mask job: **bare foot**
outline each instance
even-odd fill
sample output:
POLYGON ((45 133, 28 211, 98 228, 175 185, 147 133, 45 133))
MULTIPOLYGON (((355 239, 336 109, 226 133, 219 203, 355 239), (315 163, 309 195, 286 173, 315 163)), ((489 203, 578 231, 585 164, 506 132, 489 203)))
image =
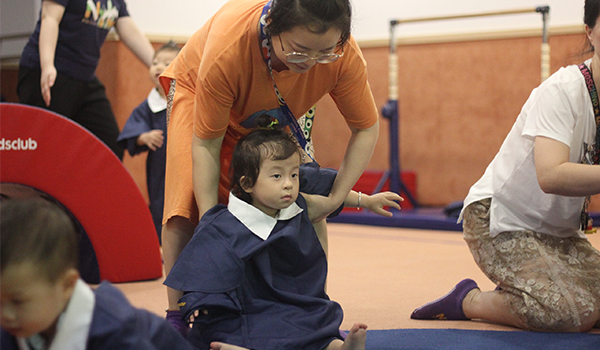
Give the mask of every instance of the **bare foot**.
POLYGON ((349 332, 347 336, 345 342, 338 339, 332 341, 324 350, 365 350, 366 337, 366 333, 367 325, 360 323, 355 323, 349 332))
POLYGON ((248 350, 248 349, 241 347, 224 343, 218 342, 212 342, 210 345, 210 350, 248 350))
POLYGON ((355 323, 352 328, 351 328, 347 337, 340 349, 341 350, 365 350, 366 337, 367 333, 366 328, 367 330, 367 325, 362 323, 355 323))

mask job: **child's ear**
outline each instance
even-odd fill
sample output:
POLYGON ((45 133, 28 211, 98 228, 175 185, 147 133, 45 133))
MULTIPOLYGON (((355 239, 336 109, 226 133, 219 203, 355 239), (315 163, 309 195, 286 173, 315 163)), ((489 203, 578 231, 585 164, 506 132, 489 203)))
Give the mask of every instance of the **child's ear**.
POLYGON ((246 176, 242 176, 240 179, 240 184, 243 190, 248 193, 252 193, 252 188, 249 184, 249 180, 246 176))
POLYGON ((79 271, 78 270, 74 268, 69 268, 64 274, 61 283, 62 283, 63 291, 66 297, 70 298, 72 294, 76 284, 80 277, 79 271))

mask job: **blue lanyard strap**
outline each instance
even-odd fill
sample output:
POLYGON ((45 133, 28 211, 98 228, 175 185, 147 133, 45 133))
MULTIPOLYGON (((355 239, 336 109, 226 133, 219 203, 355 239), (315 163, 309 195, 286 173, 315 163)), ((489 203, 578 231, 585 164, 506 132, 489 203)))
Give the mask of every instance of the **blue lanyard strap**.
POLYGON ((315 160, 309 150, 309 146, 306 139, 304 130, 302 130, 296 119, 278 89, 275 82, 272 71, 271 52, 271 42, 266 32, 266 18, 273 1, 269 1, 264 7, 259 21, 260 29, 260 39, 261 51, 263 55, 263 58, 268 68, 280 108, 286 123, 289 127, 301 148, 310 156, 313 161, 315 160))

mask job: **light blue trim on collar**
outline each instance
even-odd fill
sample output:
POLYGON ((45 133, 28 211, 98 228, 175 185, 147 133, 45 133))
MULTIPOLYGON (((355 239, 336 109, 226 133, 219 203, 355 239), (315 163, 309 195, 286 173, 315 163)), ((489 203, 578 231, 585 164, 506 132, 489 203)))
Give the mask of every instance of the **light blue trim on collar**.
POLYGON ((263 240, 266 240, 270 235, 278 220, 288 220, 303 212, 303 209, 298 206, 295 202, 288 207, 280 210, 276 218, 271 217, 255 207, 238 198, 230 192, 229 199, 228 210, 254 234, 263 240))

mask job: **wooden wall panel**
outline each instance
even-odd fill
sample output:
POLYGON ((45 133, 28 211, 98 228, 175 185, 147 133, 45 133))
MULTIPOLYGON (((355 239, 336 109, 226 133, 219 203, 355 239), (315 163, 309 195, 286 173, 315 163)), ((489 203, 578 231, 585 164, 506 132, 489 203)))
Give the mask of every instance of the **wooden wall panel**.
MULTIPOLYGON (((417 192, 419 202, 424 205, 444 205, 464 198, 472 184, 480 177, 500 146, 532 89, 540 84, 540 37, 398 46, 397 51, 399 63, 400 141, 401 169, 413 171, 417 174, 417 192)), ((317 159, 325 166, 337 166, 341 160, 348 134, 336 132, 345 128, 341 116, 329 98, 324 98, 318 105, 314 134, 317 159)), ((381 108, 387 100, 387 48, 364 48, 364 53, 369 69, 369 79, 377 104, 381 108)), ((586 58, 580 54, 584 41, 583 35, 559 35, 550 37, 552 58, 551 67, 552 72, 565 65, 580 62, 586 58)), ((379 143, 369 168, 376 170, 388 170, 389 144, 387 120, 382 118, 379 143)))
MULTIPOLYGON (((422 205, 444 205, 464 198, 470 187, 481 175, 497 151, 530 93, 540 82, 540 37, 502 39, 425 44, 400 45, 397 50, 399 59, 400 139, 401 168, 416 172, 418 200, 422 205)), ((110 41, 105 43, 97 75, 105 85, 120 127, 122 127, 133 109, 145 99, 152 86, 147 69, 121 42, 110 41)), ((345 146, 350 134, 340 114, 328 95, 317 104, 317 114, 313 134, 318 162, 325 167, 338 167, 345 151, 345 146)), ((381 109, 388 99, 388 47, 365 47, 363 52, 368 65, 369 80, 377 105, 381 109)), ((561 66, 580 62, 586 58, 579 54, 585 40, 583 34, 551 35, 551 71, 555 72, 561 66)), ((368 169, 384 171, 388 169, 389 145, 388 120, 380 118, 380 138, 368 169)), ((130 157, 126 155, 124 162, 143 192, 146 193, 144 156, 130 157)), ((2 94, 9 97, 5 91, 16 88, 16 75, 2 70, 2 94)), ((594 200, 593 209, 600 210, 600 201, 594 200)))

